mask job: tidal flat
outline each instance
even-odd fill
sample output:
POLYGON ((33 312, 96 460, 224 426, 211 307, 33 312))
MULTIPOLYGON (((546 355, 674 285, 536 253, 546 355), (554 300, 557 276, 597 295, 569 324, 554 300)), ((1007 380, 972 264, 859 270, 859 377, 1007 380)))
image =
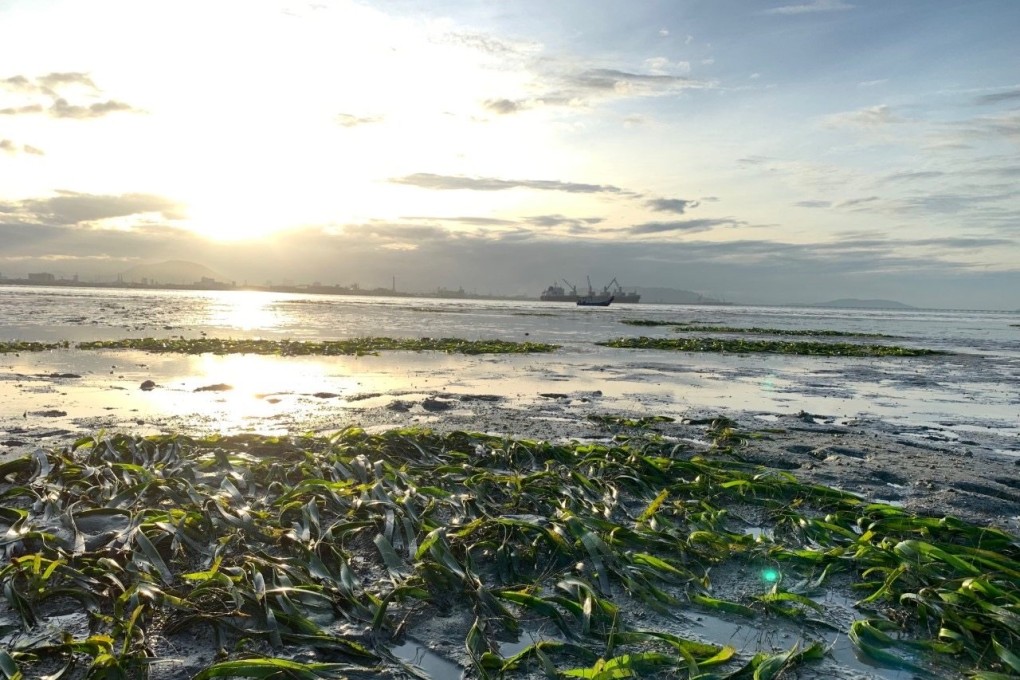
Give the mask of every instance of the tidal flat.
MULTIPOLYGON (((4 649, 24 675, 190 677, 743 677, 864 678, 960 677, 969 671, 1009 674, 1014 633, 981 617, 1013 611, 1020 510, 1013 334, 988 339, 989 321, 918 317, 838 319, 755 311, 643 307, 641 315, 673 320, 710 313, 713 327, 822 329, 901 336, 903 346, 947 352, 928 356, 837 356, 625 350, 594 344, 617 334, 628 311, 436 302, 422 312, 395 304, 244 296, 245 317, 228 298, 172 295, 161 307, 148 295, 120 294, 73 317, 107 319, 95 329, 61 323, 18 331, 12 343, 47 343, 0 354, 0 439, 9 596, 0 607, 4 649), (432 337, 558 345, 554 352, 461 353, 411 347, 426 327, 432 337), (385 336, 410 342, 374 353, 285 355, 279 347, 385 336), (176 351, 151 351, 122 342, 126 334, 150 337, 176 351), (219 339, 234 337, 236 348, 267 346, 269 353, 218 353, 219 339), (226 318, 260 320, 259 328, 222 327, 226 318)), ((22 324, 47 318, 27 308, 22 324)))
POLYGON ((5 415, 3 481, 7 599, 1 622, 9 660, 29 675, 67 673, 63 677, 223 677, 493 677, 643 677, 660 673, 701 678, 774 677, 783 669, 802 677, 859 678, 955 677, 968 670, 1007 672, 1016 632, 987 619, 990 606, 1012 612, 1018 598, 1020 490, 1014 482, 1017 458, 995 453, 993 439, 949 440, 932 430, 801 412, 783 414, 664 408, 650 415, 656 394, 613 391, 614 373, 592 376, 542 355, 453 356, 438 352, 339 357, 160 354, 131 350, 61 348, 11 357, 22 369, 11 382, 26 410, 5 415))

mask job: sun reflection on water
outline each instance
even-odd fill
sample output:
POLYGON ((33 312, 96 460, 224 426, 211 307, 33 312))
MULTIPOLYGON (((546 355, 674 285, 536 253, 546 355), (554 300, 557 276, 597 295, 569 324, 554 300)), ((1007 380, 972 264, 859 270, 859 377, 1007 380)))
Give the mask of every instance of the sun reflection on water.
POLYGON ((211 293, 208 324, 215 326, 229 327, 247 331, 256 330, 271 331, 285 325, 288 316, 280 310, 277 296, 257 291, 228 291, 211 293))
POLYGON ((282 414, 290 410, 314 408, 319 401, 325 402, 323 394, 343 395, 358 390, 359 382, 357 375, 338 373, 336 363, 313 360, 282 361, 277 358, 254 355, 232 355, 226 356, 202 355, 195 366, 195 376, 202 376, 201 383, 192 389, 221 384, 230 386, 230 390, 203 392, 210 401, 210 414, 218 420, 222 428, 227 430, 249 426, 253 423, 282 414))

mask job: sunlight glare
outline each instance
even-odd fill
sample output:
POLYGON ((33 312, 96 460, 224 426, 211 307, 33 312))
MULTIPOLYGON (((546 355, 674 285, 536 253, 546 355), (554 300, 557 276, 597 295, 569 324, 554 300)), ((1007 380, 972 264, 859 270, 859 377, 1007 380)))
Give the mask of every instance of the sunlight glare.
MULTIPOLYGON (((308 410, 307 400, 318 401, 312 396, 323 390, 324 376, 328 374, 328 366, 316 360, 297 362, 292 358, 286 360, 258 355, 234 355, 224 356, 202 355, 196 369, 196 374, 205 376, 211 382, 229 385, 231 389, 214 393, 206 413, 217 420, 216 429, 223 432, 242 431, 251 428, 254 423, 261 429, 284 409, 291 410, 298 408, 308 410)), ((329 389, 343 393, 354 391, 359 384, 354 376, 330 376, 329 389)))
POLYGON ((264 293, 251 291, 230 291, 226 293, 216 294, 209 308, 210 317, 208 322, 212 325, 233 328, 248 331, 253 330, 270 331, 285 324, 285 315, 276 309, 277 299, 264 293))

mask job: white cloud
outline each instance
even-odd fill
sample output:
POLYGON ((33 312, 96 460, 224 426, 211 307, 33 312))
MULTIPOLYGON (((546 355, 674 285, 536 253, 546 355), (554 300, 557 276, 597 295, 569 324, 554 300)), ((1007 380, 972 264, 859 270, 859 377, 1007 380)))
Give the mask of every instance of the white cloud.
POLYGON ((902 118, 896 116, 888 105, 882 104, 854 111, 840 113, 829 116, 825 119, 825 126, 832 127, 876 128, 898 123, 905 122, 902 118))
POLYGON ((664 57, 657 57, 644 60, 644 63, 649 72, 655 75, 686 74, 690 72, 690 63, 685 61, 679 61, 673 62, 664 57))
POLYGON ((336 118, 338 124, 347 128, 382 122, 382 116, 375 115, 367 116, 362 116, 346 113, 339 113, 336 118))
POLYGON ((806 4, 790 5, 776 7, 765 11, 764 14, 789 15, 834 11, 843 11, 852 9, 856 6, 842 1, 841 0, 814 0, 806 4))
POLYGON ((10 155, 26 154, 33 155, 44 155, 44 152, 39 148, 26 144, 20 145, 9 139, 0 139, 0 152, 4 152, 10 155))

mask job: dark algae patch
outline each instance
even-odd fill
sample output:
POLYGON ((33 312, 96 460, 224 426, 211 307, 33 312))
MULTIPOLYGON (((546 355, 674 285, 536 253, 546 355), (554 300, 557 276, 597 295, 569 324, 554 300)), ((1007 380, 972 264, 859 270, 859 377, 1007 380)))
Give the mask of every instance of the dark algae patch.
POLYGON ((196 339, 163 339, 147 338, 86 342, 78 343, 77 348, 85 350, 129 349, 163 353, 203 354, 251 354, 285 356, 319 355, 323 356, 376 354, 381 351, 436 351, 467 354, 534 353, 554 352, 559 346, 541 343, 494 340, 467 340, 455 338, 427 338, 408 339, 377 337, 366 337, 322 342, 258 339, 242 340, 208 338, 196 339))
POLYGON ((779 341, 705 338, 704 337, 675 339, 641 337, 634 338, 621 338, 595 343, 603 346, 619 348, 653 349, 695 352, 738 353, 764 353, 825 356, 876 357, 896 356, 912 357, 947 354, 944 352, 927 349, 879 345, 798 341, 779 341))
POLYGON ((56 349, 64 349, 69 346, 69 342, 48 343, 29 341, 5 341, 0 343, 0 354, 23 352, 34 352, 51 350, 56 349))
POLYGON ((396 430, 374 435, 352 427, 329 437, 88 436, 59 449, 0 463, 0 593, 0 667, 6 677, 57 677, 120 678, 151 677, 168 657, 192 651, 174 677, 318 678, 423 677, 401 651, 421 640, 432 648, 428 663, 466 666, 468 677, 495 678, 541 674, 553 678, 695 677, 704 680, 785 678, 792 667, 831 664, 825 637, 838 630, 875 664, 940 677, 1004 678, 1020 672, 1020 543, 1010 534, 947 517, 924 517, 739 461, 726 460, 725 446, 704 457, 653 434, 607 444, 556 444, 458 432, 442 435, 420 430, 396 430), (771 631, 793 621, 801 639, 749 654, 684 633, 676 624, 699 616, 771 631), (850 619, 831 612, 826 594, 848 583, 855 602, 850 619), (725 588, 722 574, 747 573, 742 588, 725 588), (743 518, 754 515, 758 531, 749 532, 743 518))
POLYGON ((773 328, 716 326, 690 322, 682 322, 651 320, 635 320, 627 319, 620 322, 624 324, 642 327, 670 327, 679 332, 708 332, 754 334, 760 335, 799 336, 828 337, 869 337, 884 338, 897 337, 884 334, 842 331, 821 329, 822 330, 802 329, 781 329, 773 328))
POLYGON ((612 414, 591 414, 586 419, 610 430, 623 429, 651 429, 657 424, 662 423, 673 422, 674 418, 659 415, 634 418, 612 414))

